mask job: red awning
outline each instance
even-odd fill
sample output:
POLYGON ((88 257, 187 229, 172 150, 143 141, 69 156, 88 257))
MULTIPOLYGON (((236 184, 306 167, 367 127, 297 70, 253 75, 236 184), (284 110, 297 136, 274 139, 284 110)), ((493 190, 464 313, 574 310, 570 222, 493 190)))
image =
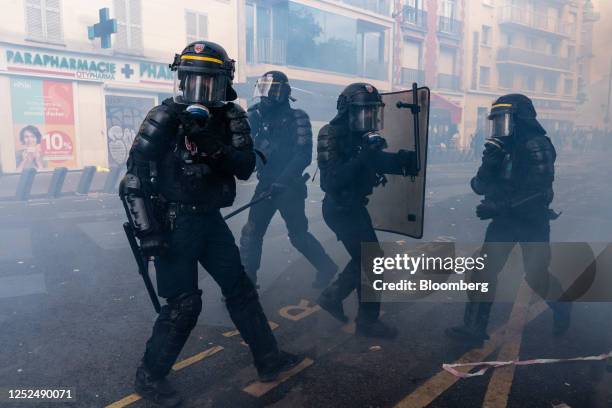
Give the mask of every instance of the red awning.
POLYGON ((458 124, 461 122, 462 112, 462 108, 449 100, 442 95, 431 92, 431 110, 438 109, 447 111, 451 119, 454 124, 458 124))

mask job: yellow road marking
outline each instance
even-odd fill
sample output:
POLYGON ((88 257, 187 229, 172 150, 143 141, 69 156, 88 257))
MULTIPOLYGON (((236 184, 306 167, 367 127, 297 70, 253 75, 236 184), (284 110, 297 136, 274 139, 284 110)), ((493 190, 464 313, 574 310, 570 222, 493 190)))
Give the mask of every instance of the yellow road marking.
POLYGON ((178 371, 186 367, 198 362, 219 352, 225 349, 221 346, 215 346, 191 357, 185 359, 179 362, 175 363, 172 367, 173 371, 178 371))
MULTIPOLYGON (((174 364, 172 368, 175 372, 215 354, 225 349, 221 346, 215 346, 193 356, 174 364)), ((105 408, 122 408, 131 404, 141 399, 141 396, 135 393, 127 396, 118 401, 106 406, 105 408)))
POLYGON ((313 306, 309 306, 310 302, 304 299, 301 299, 298 305, 292 305, 286 306, 282 308, 278 311, 279 315, 289 320, 295 321, 299 321, 312 314, 320 310, 321 308, 319 305, 313 304, 313 306), (301 311, 298 313, 289 313, 292 311, 301 311))
POLYGON ((122 408, 135 402, 141 399, 139 395, 134 393, 118 401, 106 406, 105 408, 122 408))
POLYGON ((313 364, 313 360, 309 358, 305 358, 301 363, 289 370, 281 374, 281 375, 276 381, 270 382, 262 382, 258 381, 249 385, 243 389, 243 391, 257 398, 262 396, 282 383, 305 369, 313 364))
MULTIPOLYGON (((426 407, 460 379, 445 371, 441 371, 433 377, 428 380, 396 405, 395 408, 411 408, 426 407)), ((491 354, 507 339, 505 334, 506 328, 506 324, 495 330, 490 339, 481 349, 474 349, 467 352, 456 361, 456 363, 464 363, 478 361, 482 361, 491 354)), ((530 308, 527 323, 539 316, 547 307, 543 301, 539 301, 530 308)))
MULTIPOLYGON (((508 321, 506 325, 507 329, 505 336, 510 341, 505 341, 500 350, 496 359, 500 361, 505 361, 518 360, 522 339, 522 334, 528 317, 530 304, 533 295, 532 291, 523 280, 508 321)), ((504 408, 507 406, 508 398, 513 380, 515 369, 515 365, 511 365, 506 367, 501 367, 495 370, 492 376, 487 389, 483 403, 483 406, 489 408, 504 408)))

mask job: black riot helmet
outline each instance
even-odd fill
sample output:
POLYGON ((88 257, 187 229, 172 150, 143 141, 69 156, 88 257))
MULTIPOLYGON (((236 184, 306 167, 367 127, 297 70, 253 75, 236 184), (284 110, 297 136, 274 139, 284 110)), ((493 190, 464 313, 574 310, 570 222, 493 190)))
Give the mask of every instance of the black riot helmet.
POLYGON ((232 86, 235 68, 233 60, 229 58, 224 48, 215 43, 207 41, 197 41, 187 45, 180 55, 176 54, 173 63, 169 66, 174 73, 174 102, 182 104, 200 104, 210 107, 219 106, 224 102, 236 99, 237 95, 232 86))
POLYGON ((338 98, 337 105, 338 114, 336 118, 345 117, 348 119, 348 126, 350 131, 359 132, 369 132, 382 130, 384 123, 383 110, 384 104, 378 90, 372 85, 365 83, 353 83, 345 88, 338 98))
POLYGON ((545 130, 537 120, 537 114, 531 99, 524 95, 520 94, 509 94, 499 98, 493 103, 489 117, 490 123, 490 137, 495 138, 506 138, 517 135, 520 133, 533 133, 546 134, 545 130))
POLYGON ((267 98, 268 101, 275 103, 286 103, 290 98, 291 92, 291 88, 289 84, 288 78, 282 71, 268 71, 261 76, 256 82, 253 95, 254 98, 267 98))

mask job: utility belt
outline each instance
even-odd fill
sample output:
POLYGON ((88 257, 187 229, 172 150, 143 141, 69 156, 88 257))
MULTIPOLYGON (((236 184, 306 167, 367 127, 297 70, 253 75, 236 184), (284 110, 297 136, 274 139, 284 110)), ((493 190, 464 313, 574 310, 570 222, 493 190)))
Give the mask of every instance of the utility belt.
POLYGON ((167 205, 167 214, 168 226, 170 231, 174 230, 175 226, 176 218, 180 215, 202 215, 209 214, 213 212, 218 210, 218 207, 210 204, 190 204, 173 202, 169 202, 167 205))

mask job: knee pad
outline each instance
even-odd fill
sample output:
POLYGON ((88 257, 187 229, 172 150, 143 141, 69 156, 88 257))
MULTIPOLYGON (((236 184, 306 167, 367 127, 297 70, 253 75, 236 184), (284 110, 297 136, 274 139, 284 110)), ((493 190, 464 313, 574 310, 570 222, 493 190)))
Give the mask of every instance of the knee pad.
POLYGON ((170 321, 174 327, 179 332, 190 332, 196 324, 202 309, 202 298, 201 300, 202 290, 198 290, 196 291, 182 294, 169 300, 166 310, 170 321))

